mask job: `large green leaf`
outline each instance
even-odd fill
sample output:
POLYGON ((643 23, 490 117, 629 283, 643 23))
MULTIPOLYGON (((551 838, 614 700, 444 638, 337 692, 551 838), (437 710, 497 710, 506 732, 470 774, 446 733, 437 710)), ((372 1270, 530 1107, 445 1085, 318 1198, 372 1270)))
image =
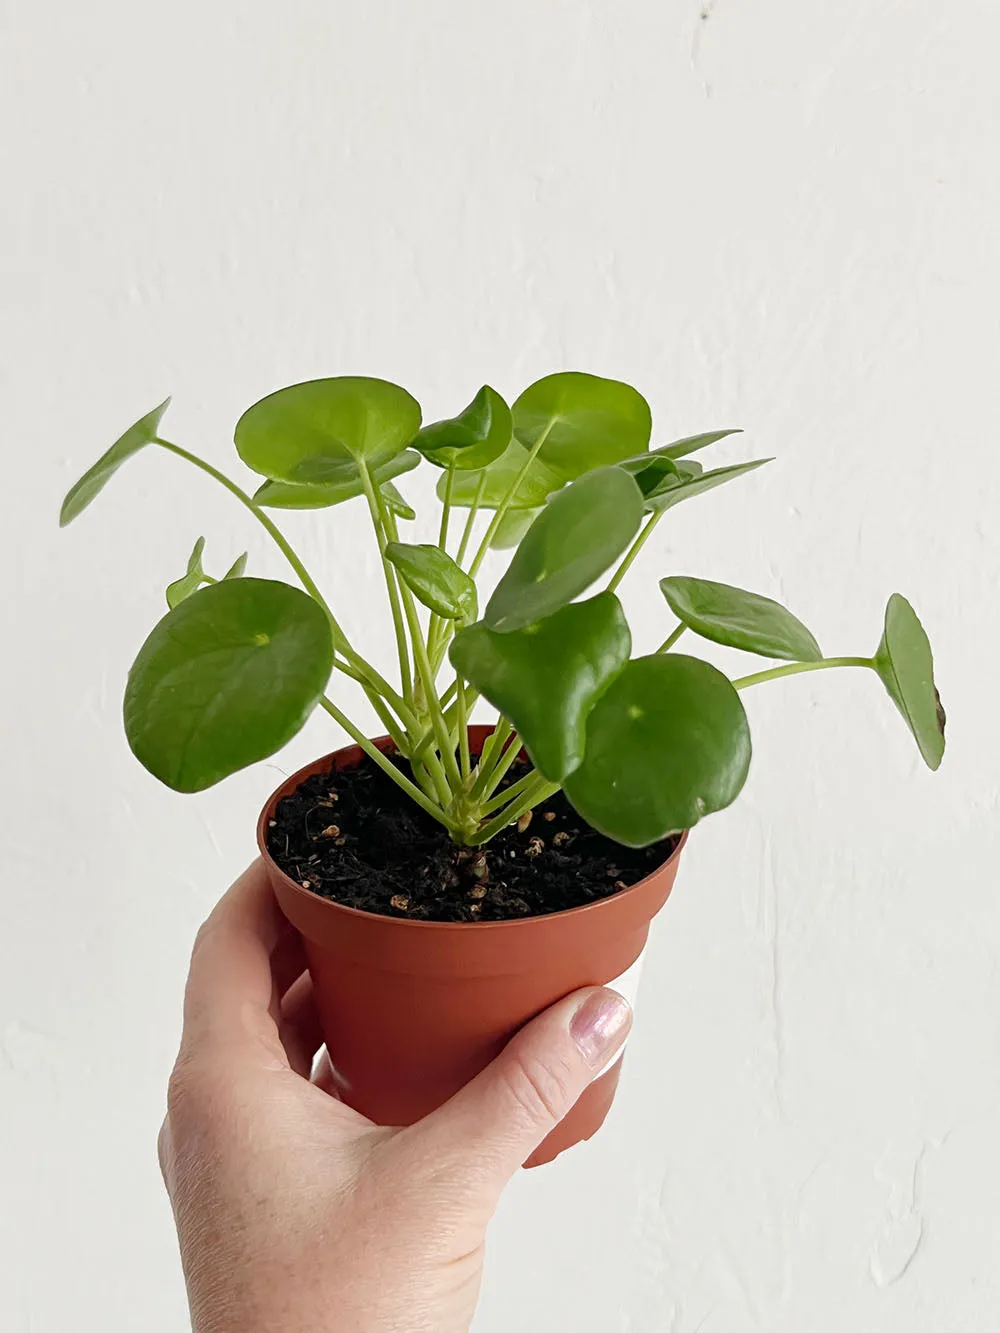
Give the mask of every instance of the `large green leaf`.
POLYGON ((640 658, 630 662, 594 705, 588 717, 584 761, 565 779, 565 791, 572 804, 593 827, 626 846, 641 847, 696 824, 701 817, 730 805, 742 789, 750 764, 751 744, 747 719, 739 696, 726 676, 704 661, 677 653, 640 658))
POLYGON ((202 556, 205 544, 205 537, 199 536, 189 557, 185 574, 167 586, 165 593, 168 608, 172 609, 196 591, 205 580, 202 564, 202 556))
MULTIPOLYGON (((336 479, 322 484, 308 484, 273 481, 264 482, 254 495, 255 501, 263 507, 293 509, 311 509, 326 508, 363 495, 364 486, 359 465, 353 460, 341 460, 336 479)), ((383 486, 393 478, 411 470, 419 464, 421 455, 414 450, 407 449, 372 469, 372 477, 376 485, 383 486)))
POLYGON ((489 386, 483 386, 469 405, 454 418, 437 422, 423 428, 412 443, 435 466, 466 471, 484 468, 500 457, 512 441, 511 412, 503 398, 489 386))
MULTIPOLYGON (((453 477, 452 502, 455 506, 472 507, 478 494, 480 507, 486 509, 495 509, 499 507, 510 488, 529 462, 529 455, 517 441, 512 441, 505 451, 488 468, 459 472, 453 477), (480 494, 480 483, 485 476, 485 483, 480 494)), ((532 509, 540 507, 550 495, 564 486, 565 480, 536 459, 531 461, 510 503, 511 509, 532 509)), ((442 475, 437 482, 437 495, 443 501, 447 477, 442 475)))
POLYGON ((914 737, 922 757, 929 768, 936 771, 942 760, 945 747, 945 714, 934 680, 932 654, 928 638, 914 610, 906 598, 897 593, 891 596, 886 607, 884 632, 874 659, 875 668, 914 737))
POLYGON ((244 578, 217 583, 195 593, 166 614, 147 638, 129 673, 124 702, 125 731, 134 754, 152 774, 177 791, 191 792, 207 788, 230 774, 274 753, 297 733, 321 697, 332 668, 333 648, 329 621, 319 605, 302 592, 281 582, 244 578))
POLYGON ((512 549, 518 545, 538 515, 542 512, 541 507, 536 509, 508 509, 504 514, 490 542, 491 549, 504 550, 512 549))
POLYGON ((631 643, 628 625, 615 594, 604 592, 591 599, 564 607, 553 615, 522 630, 503 634, 490 630, 482 621, 458 633, 451 646, 450 658, 457 671, 514 724, 533 763, 548 780, 560 782, 583 761, 586 735, 586 717, 597 698, 628 661, 631 643))
POLYGON ((660 580, 660 587, 670 607, 684 624, 709 640, 764 656, 794 661, 816 661, 822 659, 822 652, 816 640, 803 623, 775 600, 726 584, 683 576, 672 576, 660 580))
POLYGON ((553 496, 521 541, 483 616, 488 628, 503 632, 518 630, 557 611, 584 591, 619 558, 634 538, 642 519, 642 496, 629 474, 612 466, 589 473, 553 496))
MULTIPOLYGON (((644 492, 646 510, 653 512, 662 512, 686 500, 697 496, 755 470, 773 459, 761 459, 701 473, 683 480, 679 485, 669 476, 660 481, 648 492, 644 492)), ((637 479, 641 488, 641 475, 637 479)))
POLYGON ((517 399, 512 408, 514 435, 529 450, 542 440, 537 457, 565 479, 573 479, 589 471, 624 460, 648 448, 652 421, 648 404, 639 392, 625 383, 579 372, 561 372, 544 377, 528 387, 517 399))
POLYGON ((155 439, 160 421, 171 400, 167 399, 131 426, 71 488, 64 499, 60 513, 60 527, 66 526, 86 508, 125 461, 155 439))
POLYGON ((402 451, 418 432, 421 417, 419 405, 405 389, 386 381, 365 377, 339 377, 304 382, 276 391, 253 405, 241 417, 235 429, 235 444, 240 455, 251 469, 273 480, 300 483, 337 484, 344 480, 343 462, 364 460, 373 468, 402 451))
POLYGON ((415 545, 393 542, 386 545, 385 556, 393 564, 406 584, 418 599, 438 615, 448 619, 472 621, 477 613, 477 596, 475 583, 448 554, 435 545, 425 544, 415 545))

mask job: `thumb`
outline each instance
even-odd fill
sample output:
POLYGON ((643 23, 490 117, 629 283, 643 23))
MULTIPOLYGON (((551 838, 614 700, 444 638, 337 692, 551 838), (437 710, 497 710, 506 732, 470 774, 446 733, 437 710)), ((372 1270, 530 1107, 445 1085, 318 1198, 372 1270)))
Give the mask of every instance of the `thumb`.
POLYGON ((509 1043, 499 1057, 454 1097, 407 1132, 423 1160, 435 1162, 438 1170, 452 1166, 466 1179, 498 1191, 571 1108, 622 1045, 632 1023, 632 1009, 620 995, 605 988, 589 988, 567 996, 526 1025, 509 1043))

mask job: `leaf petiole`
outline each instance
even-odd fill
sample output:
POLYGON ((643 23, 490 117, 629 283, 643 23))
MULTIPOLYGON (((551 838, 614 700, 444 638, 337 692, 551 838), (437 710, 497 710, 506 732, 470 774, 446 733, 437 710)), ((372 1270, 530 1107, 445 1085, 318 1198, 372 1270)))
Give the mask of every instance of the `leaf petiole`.
POLYGON ((732 683, 735 689, 739 690, 768 681, 806 672, 841 667, 862 667, 875 668, 875 661, 871 658, 847 656, 814 661, 791 663, 734 679, 732 683))

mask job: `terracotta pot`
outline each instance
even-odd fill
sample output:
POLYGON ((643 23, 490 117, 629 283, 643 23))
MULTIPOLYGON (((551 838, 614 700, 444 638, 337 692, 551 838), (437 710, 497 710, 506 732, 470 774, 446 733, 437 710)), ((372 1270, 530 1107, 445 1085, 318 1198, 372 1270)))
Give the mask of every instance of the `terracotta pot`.
MULTIPOLYGON (((343 1100, 378 1124, 410 1124, 436 1108, 488 1064, 522 1025, 565 994, 584 986, 612 983, 632 1000, 649 925, 671 892, 684 839, 667 861, 643 881, 602 901, 544 916, 483 923, 426 922, 387 917, 342 906, 306 890, 281 871, 268 854, 265 835, 277 803, 312 774, 356 766, 363 752, 353 745, 306 766, 283 783, 267 802, 258 822, 257 838, 280 908, 303 937, 325 1039, 343 1100)), ((621 1057, 592 1083, 570 1112, 525 1165, 539 1165, 597 1132, 614 1099, 622 1062, 621 1057)), ((475 752, 492 728, 474 725, 469 734, 475 752)), ((388 737, 374 743, 389 749, 388 737)))

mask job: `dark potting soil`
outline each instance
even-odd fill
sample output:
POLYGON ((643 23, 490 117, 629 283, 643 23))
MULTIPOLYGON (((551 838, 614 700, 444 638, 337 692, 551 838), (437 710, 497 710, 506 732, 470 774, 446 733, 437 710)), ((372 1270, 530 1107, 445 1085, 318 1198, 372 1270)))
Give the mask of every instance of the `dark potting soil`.
MULTIPOLYGON (((457 847, 445 829, 410 800, 375 763, 365 756, 357 768, 314 775, 278 803, 268 834, 268 848, 277 865, 302 886, 343 905, 378 914, 422 920, 466 922, 505 920, 566 910, 607 897, 645 878, 669 857, 679 840, 673 837, 643 849, 628 849, 589 828, 560 792, 534 809, 529 819, 507 827, 482 848, 457 847)), ((525 773, 524 760, 514 764, 503 785, 507 786, 525 773)), ((397 757, 393 761, 406 773, 406 762, 397 757)))

